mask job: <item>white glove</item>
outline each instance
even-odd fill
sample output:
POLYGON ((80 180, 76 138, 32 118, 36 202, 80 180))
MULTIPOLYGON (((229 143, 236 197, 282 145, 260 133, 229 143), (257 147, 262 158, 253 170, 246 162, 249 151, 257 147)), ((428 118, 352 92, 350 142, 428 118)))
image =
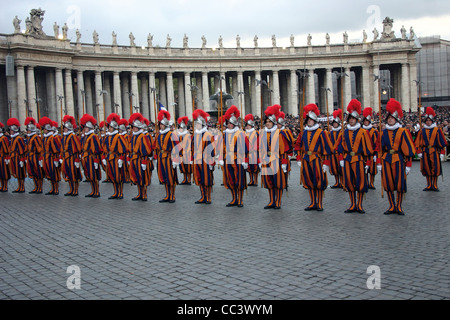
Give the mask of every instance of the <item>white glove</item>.
POLYGON ((57 161, 52 162, 54 163, 55 168, 57 168, 59 166, 59 162, 57 161))
POLYGON ((339 162, 341 167, 344 167, 345 166, 344 161, 345 160, 340 160, 340 162, 339 162))
POLYGON ((374 156, 373 159, 373 160, 376 164, 377 156, 374 156))
POLYGON ((76 162, 74 163, 76 168, 79 168, 80 167, 80 163, 78 162, 76 162))
POLYGON ((262 168, 262 164, 260 163, 258 164, 260 169, 262 168))
POLYGON ((5 159, 6 166, 7 165, 8 165, 10 161, 11 160, 5 159))
POLYGON ((143 169, 145 171, 147 167, 145 164, 141 164, 142 171, 143 169))
POLYGON ((365 167, 365 172, 367 173, 370 167, 367 165, 365 167))
POLYGON ((281 166, 284 173, 288 172, 287 171, 287 165, 286 164, 282 164, 282 166, 281 166))
POLYGON ((123 164, 123 160, 119 159, 118 160, 118 167, 121 168, 122 168, 123 164))
POLYGON ((153 161, 153 158, 151 157, 147 158, 150 160, 148 161, 153 161))
POLYGON ((176 169, 179 165, 177 162, 172 162, 173 169, 176 169))
POLYGON ((94 167, 97 171, 98 167, 98 163, 94 162, 94 167))
POLYGON ((210 171, 212 171, 214 168, 214 166, 210 165, 208 165, 210 171))
POLYGON ((224 165, 224 161, 223 160, 219 160, 218 163, 221 167, 222 166, 224 165))
POLYGON ((193 163, 193 161, 190 161, 189 164, 192 165, 193 163))
POLYGON ((301 168, 302 162, 301 161, 297 161, 297 165, 301 168))
POLYGON ((23 167, 24 163, 25 162, 21 161, 19 163, 20 167, 23 167))
POLYGON ((43 167, 43 161, 41 160, 39 160, 39 166, 42 167, 43 167))
POLYGON ((63 159, 59 159, 59 163, 62 164, 63 163, 63 159))
POLYGON ((411 169, 411 167, 406 167, 405 170, 406 175, 408 175, 411 169))
POLYGON ((107 164, 107 163, 106 159, 102 159, 102 162, 105 167, 107 164))
POLYGON ((377 164, 377 169, 378 171, 382 171, 382 166, 380 163, 378 166, 377 164))
POLYGON ((322 168, 324 173, 326 173, 326 172, 328 169, 329 168, 328 165, 323 165, 322 168))
POLYGON ((248 167, 248 163, 244 163, 246 162, 242 163, 243 168, 245 171, 248 167))
POLYGON ((441 162, 443 162, 445 157, 444 158, 444 154, 440 154, 440 158, 441 162))
POLYGON ((418 156, 419 159, 422 159, 423 158, 423 154, 421 153, 419 153, 418 156))

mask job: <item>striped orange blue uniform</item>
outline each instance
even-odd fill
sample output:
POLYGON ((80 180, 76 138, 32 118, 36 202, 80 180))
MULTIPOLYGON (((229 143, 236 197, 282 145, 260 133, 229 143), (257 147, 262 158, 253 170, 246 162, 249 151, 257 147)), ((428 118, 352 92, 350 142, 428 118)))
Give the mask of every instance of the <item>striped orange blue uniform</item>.
POLYGON ((362 128, 358 122, 353 128, 349 124, 347 127, 339 137, 334 148, 340 155, 340 162, 343 161, 343 187, 349 194, 351 204, 346 213, 354 212, 365 213, 362 205, 364 193, 368 193, 368 180, 365 171, 365 167, 370 165, 370 161, 369 157, 374 153, 374 147, 368 131, 362 128))
POLYGON ((369 166, 368 173, 367 171, 368 177, 369 189, 376 189, 374 185, 375 177, 376 176, 378 172, 376 162, 377 157, 378 159, 378 153, 375 151, 377 142, 379 139, 379 130, 376 129, 371 126, 368 126, 371 128, 365 129, 368 131, 370 139, 371 139, 374 151, 368 158, 369 162, 368 161, 369 166))
POLYGON ((43 181, 44 174, 42 168, 40 164, 43 160, 43 145, 41 136, 35 133, 28 136, 27 147, 27 167, 28 177, 32 179, 34 183, 34 189, 29 193, 42 193, 43 181))
POLYGON ((177 169, 173 167, 173 161, 179 164, 180 163, 178 142, 178 137, 167 127, 165 130, 159 131, 154 143, 155 149, 158 155, 157 160, 158 172, 159 180, 164 184, 166 193, 165 197, 159 202, 169 202, 171 203, 175 201, 175 190, 177 183, 178 185, 177 169))
POLYGON ((27 147, 24 138, 18 133, 15 134, 11 135, 10 160, 10 164, 11 172, 12 176, 18 180, 18 185, 17 189, 12 192, 14 193, 25 193, 25 184, 24 184, 26 176, 26 168, 25 164, 27 147))
MULTIPOLYGON (((102 133, 99 138, 100 143, 102 151, 101 158, 102 160, 106 158, 107 154, 106 152, 105 154, 105 143, 108 136, 107 135, 102 133)), ((106 174, 105 180, 102 182, 109 182, 109 177, 107 173, 107 166, 101 160, 101 167, 102 169, 106 174)))
POLYGON ((179 185, 191 185, 191 180, 193 169, 193 164, 191 163, 192 159, 192 137, 186 129, 182 132, 178 132, 180 150, 180 154, 181 162, 179 167, 180 171, 183 175, 183 180, 179 185))
POLYGON ((279 129, 274 127, 271 129, 264 128, 260 133, 260 143, 259 147, 261 172, 262 187, 268 189, 269 193, 269 203, 264 207, 267 209, 273 208, 277 209, 281 208, 283 190, 287 188, 287 169, 283 170, 288 164, 288 160, 284 156, 289 150, 289 143, 279 129))
POLYGON ((144 134, 142 130, 133 133, 131 140, 130 149, 130 164, 129 166, 130 178, 133 184, 137 185, 138 189, 138 195, 131 200, 138 200, 147 201, 147 188, 151 182, 151 172, 149 164, 149 158, 151 158, 153 153, 153 148, 151 142, 148 137, 144 134))
POLYGON ((44 152, 43 167, 46 178, 50 181, 51 185, 51 190, 46 194, 59 195, 59 182, 61 179, 59 168, 59 161, 61 149, 60 141, 52 132, 48 132, 50 133, 44 134, 43 140, 44 152))
POLYGON ((329 166, 330 162, 329 157, 333 152, 334 148, 328 135, 316 125, 312 127, 305 126, 302 136, 297 139, 295 149, 300 155, 297 156, 297 161, 301 161, 301 181, 304 188, 308 189, 311 203, 305 210, 323 210, 323 198, 324 192, 328 185, 328 181, 326 173, 323 170, 323 165, 329 166))
POLYGON ((439 191, 437 181, 439 176, 443 174, 441 160, 441 156, 442 154, 445 158, 447 142, 442 129, 433 124, 433 125, 423 127, 418 133, 415 142, 415 146, 418 154, 421 154, 420 166, 420 170, 423 176, 425 176, 427 180, 427 186, 423 191, 439 191))
POLYGON ((243 207, 243 193, 247 188, 246 170, 249 162, 248 155, 249 142, 244 132, 235 127, 235 129, 226 129, 221 140, 219 161, 223 160, 223 174, 224 178, 223 182, 226 189, 230 190, 233 199, 227 205, 228 207, 233 206, 243 207))
POLYGON ((125 179, 126 167, 127 163, 126 159, 128 144, 125 136, 118 133, 113 133, 109 135, 105 141, 104 148, 104 154, 106 154, 107 170, 108 179, 113 183, 114 193, 109 199, 123 199, 123 187, 125 179))
POLYGON ((247 170, 249 174, 250 182, 249 180, 248 186, 257 186, 258 184, 259 165, 260 161, 259 156, 259 132, 253 128, 246 131, 247 138, 249 142, 249 162, 247 170))
POLYGON ((194 183, 200 188, 201 198, 194 203, 198 204, 202 203, 211 204, 211 195, 214 182, 215 150, 214 137, 205 127, 201 130, 195 130, 193 140, 192 138, 193 162, 193 173, 194 183))
POLYGON ((391 129, 387 128, 383 130, 381 138, 381 149, 378 142, 377 149, 378 153, 381 157, 377 159, 377 164, 382 164, 382 170, 381 175, 383 188, 387 192, 390 208, 384 213, 403 213, 402 204, 403 198, 403 194, 407 192, 407 182, 405 170, 405 167, 411 167, 413 158, 416 152, 414 144, 410 135, 405 128, 398 127, 394 127, 391 129), (397 191, 398 198, 396 205, 394 192, 397 191))
POLYGON ((7 192, 8 190, 8 181, 10 180, 11 176, 9 163, 10 161, 10 142, 7 136, 0 132, 0 187, 0 192, 7 192))
POLYGON ((125 170, 125 174, 124 183, 129 183, 131 182, 130 175, 129 164, 130 160, 131 148, 131 142, 132 136, 126 132, 125 132, 121 134, 124 138, 124 139, 126 146, 126 158, 125 156, 126 161, 124 163, 125 170))
MULTIPOLYGON (((332 154, 331 154, 329 158, 330 162, 330 169, 329 169, 331 176, 332 174, 335 178, 335 184, 330 188, 334 189, 339 188, 343 188, 342 184, 343 178, 342 168, 340 165, 340 155, 336 149, 335 148, 332 154)), ((339 128, 331 128, 331 130, 329 133, 330 140, 333 146, 336 145, 337 139, 338 141, 339 136, 342 132, 341 127, 337 127, 339 128)))
POLYGON ((62 149, 62 161, 63 159, 62 169, 63 179, 69 183, 70 190, 64 196, 78 196, 78 191, 79 183, 82 179, 81 169, 80 162, 80 157, 82 150, 81 142, 79 138, 74 133, 69 131, 63 134, 61 141, 62 149))
POLYGON ((82 162, 85 179, 91 184, 91 193, 86 196, 96 198, 100 196, 99 184, 99 180, 101 180, 101 170, 100 163, 102 151, 100 140, 96 134, 92 130, 85 134, 82 140, 82 162))
POLYGON ((291 171, 291 166, 290 157, 293 153, 295 143, 295 139, 290 129, 283 127, 284 128, 280 129, 280 134, 284 137, 283 141, 287 141, 287 147, 285 144, 285 152, 281 155, 282 163, 285 163, 287 172, 284 176, 286 180, 285 185, 286 183, 286 189, 288 189, 288 178, 291 171))

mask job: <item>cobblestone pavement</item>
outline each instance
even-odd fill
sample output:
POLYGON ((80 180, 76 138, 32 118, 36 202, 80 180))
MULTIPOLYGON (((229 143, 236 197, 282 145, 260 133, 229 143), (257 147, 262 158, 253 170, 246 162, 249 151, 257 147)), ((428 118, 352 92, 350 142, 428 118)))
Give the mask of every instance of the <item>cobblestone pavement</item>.
MULTIPOLYGON (((449 217, 450 163, 443 163, 445 181, 439 178, 440 192, 422 192, 426 182, 419 172, 419 163, 415 161, 408 179, 408 191, 404 204, 405 216, 382 214, 388 207, 388 199, 381 197, 380 178, 376 178, 376 189, 368 192, 364 205, 367 214, 344 214, 350 203, 345 191, 328 188, 325 193, 323 212, 302 210, 309 204, 308 192, 299 185, 299 169, 293 161, 289 193, 283 196, 282 210, 262 210, 268 199, 267 190, 251 186, 245 196, 243 208, 225 207, 232 197, 221 185, 222 172, 217 170, 212 205, 195 205, 200 193, 197 186, 177 186, 176 203, 158 203, 165 193, 154 172, 148 203, 130 201, 136 193, 135 186, 126 185, 124 200, 107 200, 112 193, 112 184, 101 183, 101 199, 84 198, 90 191, 89 183, 81 183, 80 197, 63 197, 69 186, 62 182, 59 196, 11 193, 18 181, 10 180, 10 192, 0 194, 1 207, 0 220, 0 299, 221 299, 289 300, 316 299, 450 299, 449 232, 449 217), (80 289, 69 289, 67 284, 78 284, 71 278, 78 273, 67 272, 69 266, 78 266, 80 273, 80 289), (381 285, 381 289, 369 289, 368 283, 381 285), (379 266, 379 272, 372 275, 370 266, 379 266), (380 282, 376 282, 372 277, 378 274, 380 282)), ((32 180, 26 180, 27 191, 32 190, 32 180)), ((49 191, 50 185, 45 181, 44 192, 49 191)), ((330 186, 335 178, 329 177, 330 186)))

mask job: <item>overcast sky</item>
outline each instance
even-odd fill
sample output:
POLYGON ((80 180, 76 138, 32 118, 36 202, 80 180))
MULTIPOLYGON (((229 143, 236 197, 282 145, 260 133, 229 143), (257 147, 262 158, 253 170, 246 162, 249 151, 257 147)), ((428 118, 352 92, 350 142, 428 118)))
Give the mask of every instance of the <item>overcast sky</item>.
POLYGON ((43 24, 45 34, 53 36, 53 25, 56 21, 61 28, 67 22, 69 29, 68 37, 75 41, 75 29, 80 28, 82 42, 93 43, 92 34, 94 30, 98 31, 100 43, 108 45, 112 43, 112 31, 116 32, 119 45, 129 45, 129 35, 132 31, 138 46, 146 46, 148 33, 154 34, 153 45, 165 46, 168 33, 172 39, 172 47, 182 47, 184 34, 188 36, 190 48, 201 47, 201 36, 206 36, 208 49, 218 47, 218 38, 222 35, 224 47, 236 47, 236 35, 240 35, 242 47, 253 47, 253 38, 257 34, 259 47, 270 47, 272 34, 276 36, 278 47, 290 46, 289 36, 294 34, 296 46, 306 45, 306 36, 311 33, 313 45, 325 45, 325 34, 330 33, 332 43, 343 43, 343 32, 347 31, 350 41, 362 41, 362 31, 366 30, 369 40, 373 39, 372 31, 375 26, 381 34, 383 19, 388 16, 394 19, 394 30, 398 38, 403 24, 409 33, 411 25, 418 37, 425 36, 440 35, 442 39, 450 40, 450 0, 339 0, 317 0, 313 1, 293 0, 127 0, 48 0, 44 1, 24 0, 0 0, 1 7, 0 32, 8 34, 14 31, 12 20, 16 15, 22 20, 21 28, 25 30, 25 20, 31 9, 41 7, 45 12, 43 24))

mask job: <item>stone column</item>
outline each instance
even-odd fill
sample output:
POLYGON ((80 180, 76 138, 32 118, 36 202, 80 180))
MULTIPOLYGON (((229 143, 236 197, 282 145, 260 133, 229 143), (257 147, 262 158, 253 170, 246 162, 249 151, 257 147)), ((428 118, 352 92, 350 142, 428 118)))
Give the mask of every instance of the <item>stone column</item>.
MULTIPOLYGON (((280 104, 280 93, 279 76, 279 72, 278 70, 274 70, 273 73, 273 83, 272 88, 273 92, 271 93, 272 95, 272 104, 280 104)), ((283 107, 283 111, 287 111, 289 110, 288 106, 283 107)))
POLYGON ((155 73, 153 72, 149 72, 149 80, 150 100, 150 119, 148 119, 155 123, 156 123, 156 119, 155 108, 158 109, 158 104, 156 94, 156 84, 155 73))
POLYGON ((94 113, 94 98, 92 92, 92 85, 91 74, 87 72, 84 76, 85 97, 85 112, 92 115, 93 116, 98 120, 96 115, 98 114, 94 113))
POLYGON ((65 101, 68 115, 75 116, 74 109, 73 88, 72 83, 72 79, 71 70, 66 68, 65 73, 65 101))
POLYGON ((97 120, 98 122, 105 121, 107 115, 105 115, 104 104, 104 99, 103 95, 99 95, 102 90, 102 82, 101 71, 95 71, 95 94, 96 100, 95 98, 96 106, 95 110, 96 114, 95 113, 94 117, 98 117, 97 120))
POLYGON ((185 109, 184 111, 182 106, 179 106, 180 110, 179 116, 189 115, 192 115, 193 111, 193 98, 192 100, 193 92, 193 88, 188 84, 191 84, 190 72, 189 71, 184 73, 184 82, 185 102, 185 109))
POLYGON ((113 101, 114 111, 122 117, 124 117, 123 109, 124 105, 122 103, 122 93, 120 79, 120 74, 118 71, 114 71, 113 74, 113 101), (117 104, 118 106, 115 105, 117 104))
POLYGON ((183 73, 179 73, 177 77, 178 81, 177 80, 178 88, 178 102, 177 100, 178 105, 178 109, 179 113, 178 112, 178 117, 183 116, 181 115, 185 113, 184 112, 186 102, 185 97, 190 91, 190 87, 185 88, 186 84, 185 83, 185 74, 183 73))
POLYGON ((61 122, 65 114, 65 99, 63 81, 62 69, 58 68, 56 68, 55 72, 56 94, 56 98, 57 104, 56 108, 57 112, 57 120, 54 120, 60 122, 61 122), (62 99, 59 97, 63 97, 62 99))
POLYGON ((289 96, 290 96, 289 110, 289 114, 294 115, 298 115, 298 112, 299 114, 297 103, 298 105, 298 91, 297 93, 298 87, 298 83, 297 85, 298 80, 296 72, 296 70, 290 70, 290 88, 289 92, 290 92, 289 96))
POLYGON ((410 63, 410 103, 411 111, 413 112, 417 112, 418 110, 418 89, 415 81, 413 80, 418 80, 417 71, 417 66, 414 58, 414 61, 410 63))
POLYGON ((85 89, 84 82, 83 70, 77 70, 77 90, 78 104, 77 108, 78 110, 78 114, 80 118, 86 113, 86 106, 85 97, 86 93, 85 89))
POLYGON ((111 88, 111 84, 110 77, 104 73, 104 79, 103 88, 106 92, 103 96, 104 101, 105 105, 105 112, 106 118, 113 112, 112 105, 112 100, 111 98, 113 94, 111 88))
POLYGON ((34 67, 32 66, 28 66, 27 69, 27 95, 28 105, 32 113, 32 117, 38 121, 39 121, 38 116, 36 101, 36 87, 35 82, 34 67))
MULTIPOLYGON (((166 82, 167 84, 166 77, 163 75, 162 74, 159 78, 159 100, 166 108, 168 111, 167 87, 167 88, 166 82)), ((159 105, 158 103, 157 109, 159 110, 159 105)))
POLYGON ((172 72, 168 72, 167 75, 167 105, 166 107, 167 109, 171 115, 171 117, 175 117, 175 107, 174 102, 175 104, 174 95, 173 80, 173 76, 172 72))
POLYGON ((246 113, 245 94, 242 94, 244 92, 245 92, 244 85, 243 73, 242 71, 238 71, 237 76, 237 83, 238 91, 241 92, 241 94, 238 94, 237 99, 238 97, 239 104, 242 104, 242 112, 245 114, 241 115, 241 116, 245 118, 246 113))
MULTIPOLYGON (((260 84, 256 86, 255 91, 255 108, 253 111, 252 109, 252 113, 260 117, 261 117, 262 103, 261 99, 262 89, 262 84, 260 84)), ((261 73, 260 71, 256 71, 255 74, 255 80, 259 80, 254 82, 255 84, 260 81, 261 81, 261 73)), ((263 119, 260 120, 263 121, 263 119)))
POLYGON ((142 100, 141 98, 142 103, 141 108, 142 106, 142 113, 145 118, 149 119, 150 115, 149 110, 149 85, 148 74, 146 73, 142 75, 141 80, 141 90, 142 100))
POLYGON ((326 78, 325 82, 326 84, 326 88, 328 88, 332 91, 328 91, 327 95, 328 103, 327 107, 328 109, 329 114, 332 115, 334 108, 334 92, 332 74, 332 70, 331 68, 327 68, 326 71, 326 78))
POLYGON ((348 67, 344 69, 345 74, 349 75, 348 76, 344 76, 344 108, 346 111, 346 108, 348 105, 350 101, 352 96, 351 87, 351 71, 348 67))
MULTIPOLYGON (((369 66, 363 66, 362 69, 362 101, 361 101, 364 108, 367 107, 372 107, 371 104, 370 98, 371 94, 371 88, 370 88, 373 81, 370 81, 374 78, 370 76, 370 70, 369 66)), ((374 110, 374 112, 378 112, 378 110, 374 110)))
POLYGON ((409 66, 406 62, 402 64, 401 75, 401 102, 402 106, 407 109, 408 112, 411 104, 410 93, 410 74, 409 66))
POLYGON ((133 93, 132 98, 132 104, 133 108, 132 112, 141 112, 139 101, 139 94, 138 85, 137 72, 133 71, 131 73, 131 92, 133 93))
MULTIPOLYGON (((8 104, 8 108, 12 108, 10 110, 11 117, 17 118, 19 117, 19 113, 18 106, 20 101, 18 101, 17 92, 17 81, 15 77, 11 76, 7 76, 6 79, 8 104), (11 104, 9 104, 9 101, 11 101, 11 104)), ((8 113, 7 118, 7 120, 10 116, 8 113)))
POLYGON ((131 110, 130 112, 130 98, 129 94, 130 90, 129 85, 129 78, 127 73, 122 73, 121 85, 122 103, 122 107, 123 115, 126 119, 130 119, 131 113, 135 113, 131 110))
POLYGON ((315 104, 316 102, 316 98, 315 79, 315 74, 313 69, 309 70, 307 70, 309 77, 307 77, 307 83, 306 100, 306 104, 315 104))
MULTIPOLYGON (((378 87, 381 80, 380 78, 375 82, 374 83, 373 88, 372 103, 374 112, 378 112, 379 108, 380 108, 379 97, 379 89, 378 87)), ((374 65, 373 68, 373 74, 379 76, 380 76, 380 72, 379 65, 374 65)))
POLYGON ((23 123, 27 116, 26 103, 23 101, 27 99, 26 92, 26 88, 25 75, 24 66, 19 66, 18 64, 17 69, 17 88, 18 110, 18 119, 23 129, 23 123))
POLYGON ((209 108, 209 99, 210 95, 209 94, 209 90, 208 73, 205 71, 203 71, 202 74, 202 87, 203 105, 203 110, 206 110, 206 112, 209 108))

